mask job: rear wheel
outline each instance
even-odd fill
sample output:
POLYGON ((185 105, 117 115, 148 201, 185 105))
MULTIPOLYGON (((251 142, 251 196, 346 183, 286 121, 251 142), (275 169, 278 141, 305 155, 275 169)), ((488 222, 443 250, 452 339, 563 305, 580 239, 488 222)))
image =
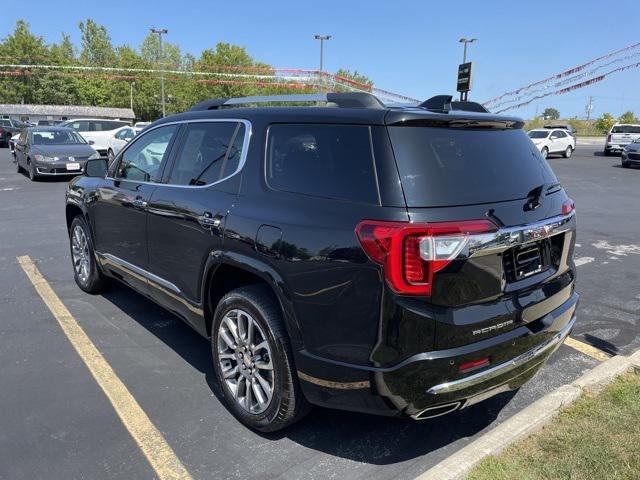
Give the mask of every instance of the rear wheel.
POLYGON ((629 162, 622 160, 621 162, 621 166, 624 168, 629 168, 630 166, 629 162))
POLYGON ((544 147, 541 151, 541 153, 544 159, 546 159, 548 156, 549 152, 547 147, 544 147))
POLYGON ((605 156, 609 156, 611 155, 611 151, 607 149, 604 149, 604 154, 605 156))
POLYGON ((568 146, 563 154, 564 158, 570 158, 572 154, 573 150, 574 149, 570 146, 568 146))
POLYGON ((223 297, 217 307, 213 321, 211 343, 215 371, 228 408, 242 423, 255 430, 269 432, 280 430, 299 420, 308 410, 308 405, 299 386, 289 339, 283 324, 281 311, 268 287, 260 285, 251 285, 233 290, 223 297))
POLYGON ((98 268, 95 258, 95 253, 88 227, 86 222, 82 216, 80 214, 74 218, 70 228, 70 249, 75 281, 82 290, 88 293, 98 293, 103 289, 105 282, 105 277, 98 268))

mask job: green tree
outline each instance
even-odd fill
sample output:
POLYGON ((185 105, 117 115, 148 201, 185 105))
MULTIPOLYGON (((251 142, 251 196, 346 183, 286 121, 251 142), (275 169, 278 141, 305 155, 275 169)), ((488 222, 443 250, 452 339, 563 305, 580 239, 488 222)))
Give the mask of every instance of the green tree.
POLYGON ((346 78, 348 80, 359 83, 364 85, 371 86, 373 85, 373 81, 368 77, 360 73, 356 69, 352 72, 348 69, 341 68, 334 74, 338 77, 346 78))
POLYGON ((608 133, 612 127, 616 123, 616 119, 609 112, 604 112, 601 117, 597 119, 595 123, 595 127, 599 130, 604 133, 608 133))
POLYGON ((82 47, 80 57, 83 63, 87 65, 94 66, 111 67, 115 65, 116 56, 112 45, 111 40, 105 27, 98 24, 92 19, 87 19, 86 22, 80 22, 79 27, 81 34, 81 41, 82 47))
POLYGON ((560 117, 560 113, 557 109, 553 108, 546 108, 543 113, 543 118, 549 120, 558 120, 560 117))
POLYGON ((630 111, 626 111, 626 112, 622 114, 619 118, 619 123, 630 124, 637 123, 638 120, 635 115, 634 112, 630 111))

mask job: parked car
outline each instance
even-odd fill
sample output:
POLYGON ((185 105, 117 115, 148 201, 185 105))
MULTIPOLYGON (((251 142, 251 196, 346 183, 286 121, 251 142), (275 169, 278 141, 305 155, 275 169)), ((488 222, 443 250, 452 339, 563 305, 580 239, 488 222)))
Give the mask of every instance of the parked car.
POLYGON ((606 139, 604 150, 604 155, 609 155, 614 152, 621 152, 628 145, 640 137, 640 125, 632 124, 616 124, 611 129, 606 139))
POLYGON ((60 120, 50 120, 42 119, 37 122, 37 126, 55 126, 60 124, 64 121, 60 120))
POLYGON ((146 122, 142 121, 144 122, 139 122, 135 123, 134 127, 139 129, 141 130, 149 126, 153 122, 146 122))
POLYGON ((129 125, 129 122, 117 120, 95 119, 73 119, 61 123, 59 126, 71 128, 82 135, 93 147, 101 156, 106 157, 108 152, 108 141, 113 135, 116 130, 124 126, 129 125))
POLYGON ((15 119, 11 118, 2 118, 0 121, 0 147, 9 147, 9 143, 11 138, 15 133, 19 133, 21 129, 27 127, 25 123, 15 119))
POLYGON ((15 145, 20 135, 20 132, 18 132, 13 134, 13 136, 9 139, 8 143, 8 147, 10 152, 15 159, 15 145))
POLYGON ((108 147, 107 152, 107 156, 110 162, 114 159, 115 155, 132 139, 136 136, 135 135, 142 129, 136 127, 126 126, 118 129, 110 136, 107 143, 108 147))
POLYGON ((572 126, 573 125, 571 125, 567 123, 552 123, 554 124, 545 125, 544 128, 549 129, 560 129, 564 130, 575 139, 576 139, 576 132, 572 126))
POLYGON ((627 168, 632 165, 636 165, 640 164, 640 138, 638 138, 624 148, 621 155, 621 164, 623 168, 627 168))
POLYGON ((129 142, 108 166, 104 159, 87 162, 84 176, 71 180, 66 191, 66 217, 75 282, 85 292, 98 292, 109 278, 123 282, 178 315, 212 343, 213 365, 225 403, 241 422, 259 431, 277 431, 303 417, 310 404, 375 414, 406 416, 419 420, 459 410, 498 393, 517 388, 531 378, 574 327, 578 295, 575 291, 575 217, 574 204, 523 130, 522 119, 477 112, 481 105, 440 96, 409 108, 387 106, 366 92, 206 100, 188 112, 160 119, 129 142), (261 103, 326 102, 327 106, 255 107, 261 103))
POLYGON ((575 140, 569 133, 564 130, 559 129, 553 130, 545 128, 541 129, 533 129, 528 132, 528 136, 541 153, 545 159, 550 154, 562 154, 563 157, 568 158, 570 157, 575 149, 575 140))
POLYGON ((15 145, 15 151, 16 167, 18 172, 25 170, 32 181, 41 176, 70 175, 78 175, 88 159, 96 159, 100 158, 99 154, 90 146, 84 138, 74 131, 68 128, 52 127, 31 127, 23 129, 15 145))

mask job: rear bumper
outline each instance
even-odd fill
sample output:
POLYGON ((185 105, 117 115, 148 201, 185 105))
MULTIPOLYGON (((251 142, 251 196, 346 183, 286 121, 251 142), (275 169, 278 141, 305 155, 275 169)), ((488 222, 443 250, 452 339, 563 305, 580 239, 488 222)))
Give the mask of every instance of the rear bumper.
POLYGON ((324 359, 301 351, 296 360, 304 393, 311 402, 328 407, 385 415, 407 415, 415 419, 429 418, 461 409, 506 391, 517 389, 532 378, 573 329, 576 320, 575 312, 579 296, 574 292, 567 301, 541 319, 492 338, 460 347, 417 354, 390 368, 362 367, 324 359), (459 364, 485 357, 490 359, 490 365, 482 369, 465 374, 459 373, 459 364))

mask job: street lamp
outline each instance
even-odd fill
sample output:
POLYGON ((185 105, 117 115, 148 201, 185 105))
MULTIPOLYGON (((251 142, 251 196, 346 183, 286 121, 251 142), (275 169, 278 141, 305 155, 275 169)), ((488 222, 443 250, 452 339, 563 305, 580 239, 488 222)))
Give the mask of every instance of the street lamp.
POLYGON ((135 80, 130 83, 130 107, 132 111, 133 109, 133 92, 135 84, 135 80))
POLYGON ((320 68, 319 68, 321 84, 325 83, 324 82, 323 69, 324 62, 323 61, 324 54, 324 50, 323 46, 325 41, 330 39, 332 35, 322 35, 316 34, 314 37, 315 39, 320 41, 320 68))
POLYGON ((161 96, 162 114, 163 118, 166 114, 165 105, 164 75, 164 61, 163 52, 162 35, 168 33, 168 30, 166 28, 158 29, 153 27, 149 29, 153 34, 157 34, 159 39, 159 52, 161 72, 161 96))

